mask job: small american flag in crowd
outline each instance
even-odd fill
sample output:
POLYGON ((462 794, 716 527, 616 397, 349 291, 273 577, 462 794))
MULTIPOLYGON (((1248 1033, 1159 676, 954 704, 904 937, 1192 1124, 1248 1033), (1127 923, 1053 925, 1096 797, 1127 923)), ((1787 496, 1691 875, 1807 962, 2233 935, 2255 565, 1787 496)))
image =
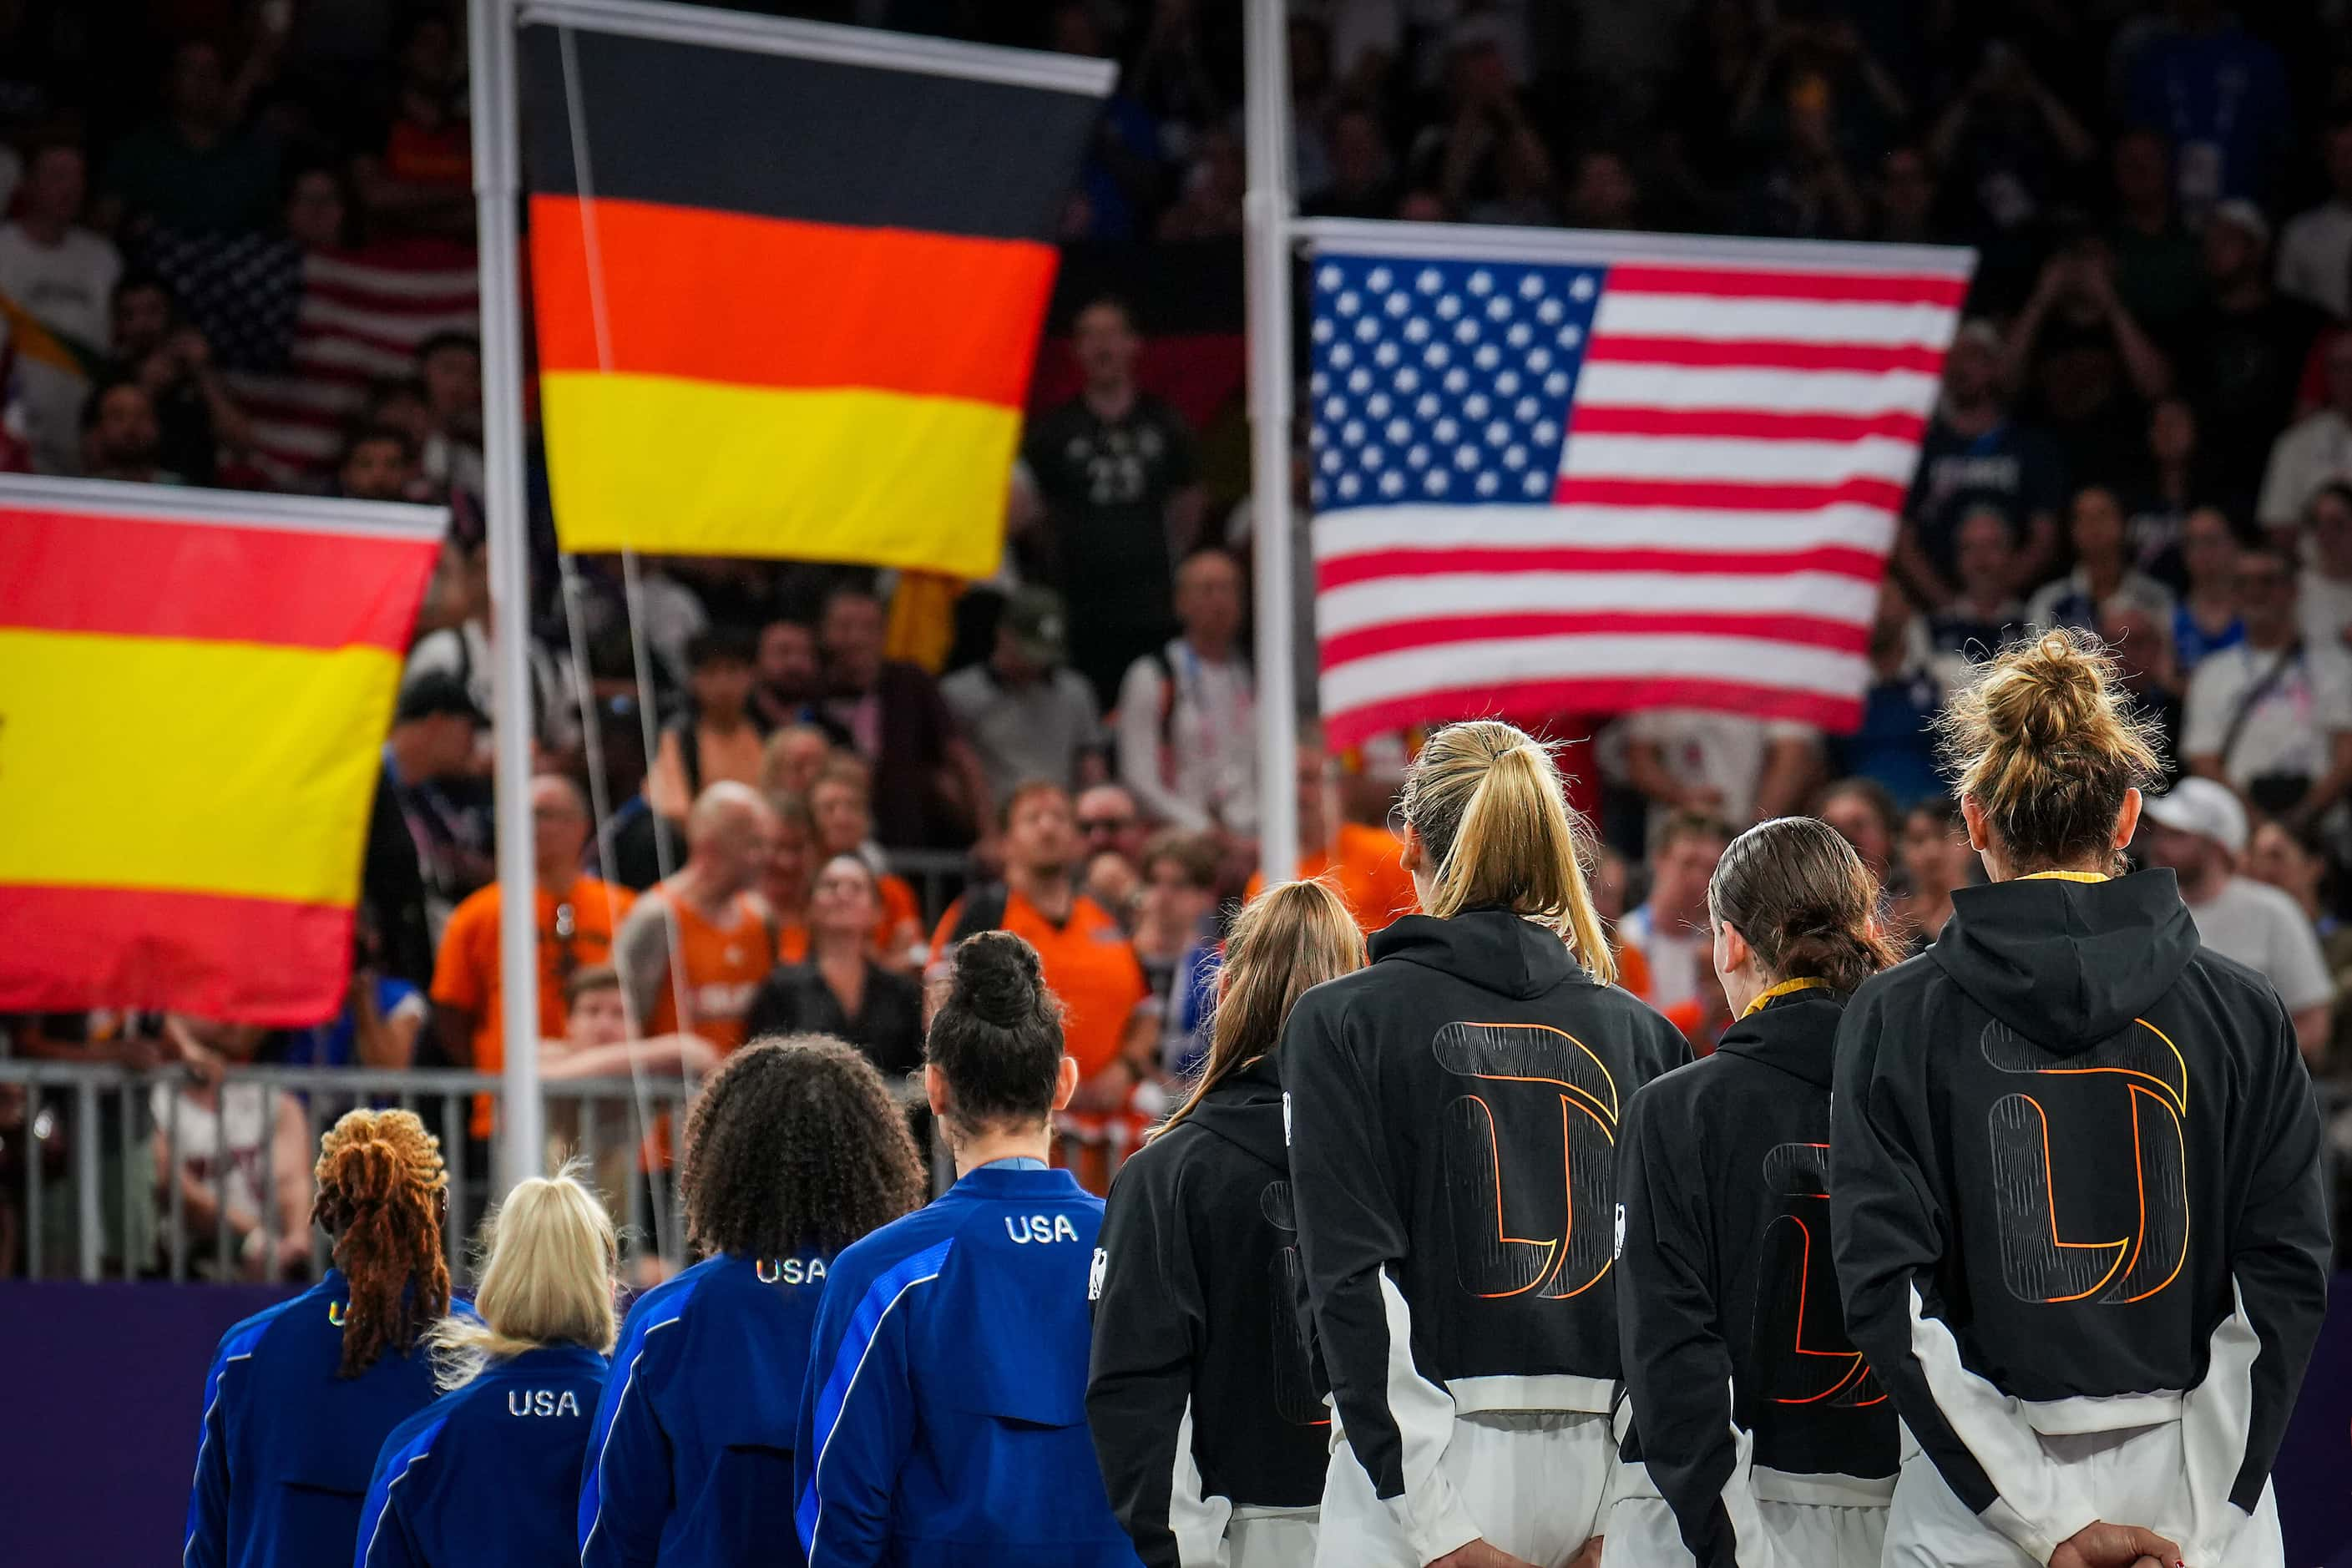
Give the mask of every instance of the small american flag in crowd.
POLYGON ((149 237, 143 250, 148 264, 170 285, 184 315, 205 331, 255 430, 254 468, 278 488, 315 491, 327 488, 349 432, 374 382, 414 376, 416 347, 437 332, 478 331, 478 287, 474 252, 452 242, 414 241, 341 252, 305 252, 287 239, 265 236, 184 237, 163 232, 149 237))
POLYGON ((1335 745, 1410 725, 1488 713, 1537 721, 1548 714, 1697 706, 1846 729, 1858 721, 1875 593, 1974 261, 1967 250, 1332 222, 1303 226, 1311 237, 1313 499, 1323 718, 1335 745))

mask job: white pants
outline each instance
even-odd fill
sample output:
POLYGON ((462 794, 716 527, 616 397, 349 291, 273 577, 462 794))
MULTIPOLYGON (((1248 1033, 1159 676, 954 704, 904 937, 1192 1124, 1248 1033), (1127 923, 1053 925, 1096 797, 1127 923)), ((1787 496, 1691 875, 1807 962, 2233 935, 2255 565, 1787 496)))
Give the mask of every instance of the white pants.
POLYGON ((1236 1508, 1226 1528, 1224 1562, 1228 1568, 1305 1568, 1315 1560, 1318 1510, 1312 1507, 1298 1509, 1255 1508, 1236 1508))
MULTIPOLYGON (((1771 1568, 1879 1568, 1888 1511, 1885 1506, 1842 1506, 1759 1500, 1755 1506, 1777 1559, 1771 1568)), ((1676 1518, 1663 1499, 1654 1496, 1629 1496, 1615 1501, 1608 1516, 1601 1568, 1693 1568, 1694 1559, 1683 1542, 1676 1518)))
MULTIPOLYGON (((2195 1541, 2182 1502, 2186 1472, 2179 1422, 2126 1430, 2039 1438, 2044 1456, 2063 1469, 2069 1496, 2078 1498, 2091 1516, 2109 1523, 2143 1526, 2179 1542, 2194 1568, 2284 1568, 2284 1550, 2273 1494, 2267 1482, 2253 1515, 2220 1552, 2195 1541)), ((1913 1449, 1904 1461, 1889 1512, 1884 1561, 1887 1568, 2032 1568, 2034 1559, 1966 1508, 1925 1454, 1913 1449)))
MULTIPOLYGON (((1601 1414, 1487 1411, 1457 1415, 1441 1468, 1486 1542, 1545 1568, 1565 1564, 1601 1528, 1619 1464, 1608 1417, 1601 1414)), ((1314 1561, 1318 1568, 1422 1568, 1420 1558, 1402 1536, 1343 1436, 1335 1436, 1314 1561)))

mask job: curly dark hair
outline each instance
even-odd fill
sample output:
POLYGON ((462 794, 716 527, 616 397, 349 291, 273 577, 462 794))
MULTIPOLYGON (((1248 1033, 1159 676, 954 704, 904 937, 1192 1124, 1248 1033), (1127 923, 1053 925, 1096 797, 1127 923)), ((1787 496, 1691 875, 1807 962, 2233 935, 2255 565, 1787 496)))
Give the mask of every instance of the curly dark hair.
POLYGON ((702 1251, 777 1258, 807 1247, 831 1253, 920 1205, 924 1174, 904 1117, 872 1066, 855 1049, 827 1036, 803 1035, 759 1039, 734 1051, 704 1085, 688 1114, 679 1184, 690 1238, 702 1251))

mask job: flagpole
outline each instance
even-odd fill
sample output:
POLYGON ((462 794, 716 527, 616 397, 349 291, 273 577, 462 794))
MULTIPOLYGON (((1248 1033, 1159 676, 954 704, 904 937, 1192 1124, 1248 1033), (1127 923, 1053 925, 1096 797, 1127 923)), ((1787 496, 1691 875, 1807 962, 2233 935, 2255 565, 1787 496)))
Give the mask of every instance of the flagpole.
POLYGON ((478 214, 487 533, 493 621, 492 671, 497 872, 499 888, 500 1022, 505 1043, 499 1143, 501 1191, 542 1172, 543 1113, 540 1087, 536 896, 529 784, 531 721, 526 498, 521 412, 523 396, 518 260, 519 120, 514 0, 469 0, 473 166, 478 214))
POLYGON ((1245 64, 1247 187, 1244 201, 1248 331, 1248 403, 1252 431, 1256 743, 1258 748, 1260 868, 1268 886, 1297 876, 1299 858, 1295 758, 1297 745, 1290 466, 1291 365, 1289 230, 1292 212, 1286 67, 1286 16, 1283 0, 1248 0, 1245 64))

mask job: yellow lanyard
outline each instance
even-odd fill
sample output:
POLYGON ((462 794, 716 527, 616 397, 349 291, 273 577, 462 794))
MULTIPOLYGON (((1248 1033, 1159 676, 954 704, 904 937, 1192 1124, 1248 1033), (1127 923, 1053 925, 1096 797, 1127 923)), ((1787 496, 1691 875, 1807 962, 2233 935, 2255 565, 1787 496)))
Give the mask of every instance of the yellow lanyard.
POLYGON ((1759 1010, 1774 998, 1809 989, 1826 987, 1829 983, 1819 977, 1797 977, 1780 982, 1758 995, 1740 1015, 1743 1019, 1759 1010))
POLYGON ((2015 879, 2021 880, 2049 879, 2082 883, 2100 883, 2111 879, 2106 874, 2060 869, 2028 874, 2015 879))

